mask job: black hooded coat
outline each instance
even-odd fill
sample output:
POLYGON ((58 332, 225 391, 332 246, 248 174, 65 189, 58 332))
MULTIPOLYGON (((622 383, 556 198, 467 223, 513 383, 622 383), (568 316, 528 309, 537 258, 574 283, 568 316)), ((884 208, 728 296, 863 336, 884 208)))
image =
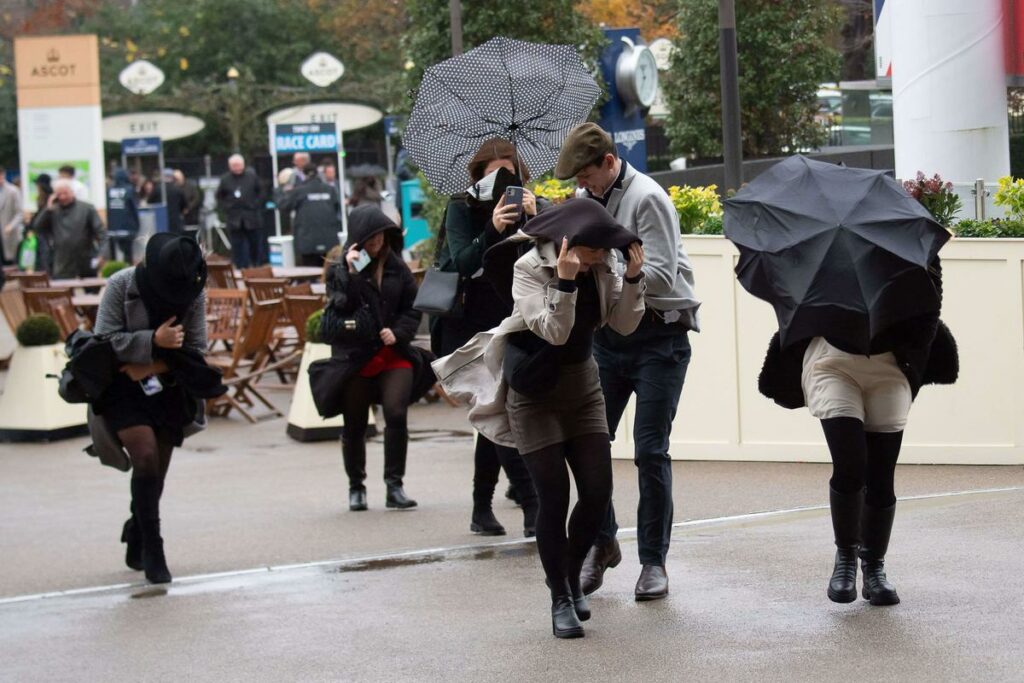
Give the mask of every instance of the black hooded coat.
MULTIPOLYGON (((435 358, 428 351, 412 345, 421 320, 421 313, 413 308, 417 290, 416 280, 401 257, 403 242, 401 230, 376 206, 365 205, 356 208, 349 214, 349 237, 340 263, 331 265, 327 274, 327 306, 332 307, 342 316, 349 316, 362 306, 369 306, 381 328, 390 328, 396 337, 395 351, 413 364, 414 380, 409 403, 413 403, 426 394, 436 381, 430 362, 435 358), (350 273, 343 256, 353 246, 362 247, 371 237, 384 232, 388 250, 380 256, 383 261, 379 285, 375 275, 382 262, 376 258, 359 273, 350 273)), ((369 343, 345 342, 332 344, 332 358, 312 363, 309 369, 311 389, 319 413, 325 418, 341 414, 344 389, 349 379, 357 374, 384 345, 378 338, 369 343)))

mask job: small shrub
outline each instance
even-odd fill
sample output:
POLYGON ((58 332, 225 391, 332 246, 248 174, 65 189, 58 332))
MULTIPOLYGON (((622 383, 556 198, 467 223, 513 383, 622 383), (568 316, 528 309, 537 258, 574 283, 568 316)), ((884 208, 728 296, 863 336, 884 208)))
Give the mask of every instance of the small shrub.
POLYGON ((123 261, 116 260, 105 263, 100 272, 101 277, 108 278, 119 271, 129 267, 129 264, 123 261))
POLYGON ((722 209, 715 184, 704 187, 672 186, 668 188, 669 195, 679 215, 681 234, 699 233, 709 218, 722 215, 722 209))
POLYGON ((548 178, 534 184, 531 189, 536 197, 546 199, 556 204, 574 197, 576 191, 576 187, 575 183, 570 181, 564 182, 554 178, 548 178))
POLYGON ((723 217, 720 215, 713 215, 708 217, 696 232, 696 234, 711 235, 722 235, 724 231, 723 228, 723 217))
POLYGON ((963 220, 953 226, 953 232, 958 237, 991 238, 1024 238, 1024 220, 1005 220, 996 219, 983 221, 973 220, 963 220))
POLYGON ((322 309, 311 314, 306 321, 306 338, 308 343, 322 343, 320 334, 321 324, 321 320, 323 313, 322 309))
POLYGON ((935 174, 932 178, 926 178, 923 172, 918 171, 915 180, 904 181, 903 187, 909 194, 926 208, 938 222, 944 226, 949 226, 962 207, 962 203, 959 197, 953 190, 952 183, 943 181, 939 174, 935 174))
POLYGON ((1010 220, 1015 221, 1024 220, 1024 179, 1020 178, 1015 179, 1011 176, 1004 176, 998 180, 998 188, 994 196, 994 203, 998 206, 1004 207, 1010 220))
POLYGON ((61 341, 61 331, 57 324, 50 316, 43 314, 35 314, 26 318, 18 327, 16 331, 16 339, 23 347, 49 346, 61 341))

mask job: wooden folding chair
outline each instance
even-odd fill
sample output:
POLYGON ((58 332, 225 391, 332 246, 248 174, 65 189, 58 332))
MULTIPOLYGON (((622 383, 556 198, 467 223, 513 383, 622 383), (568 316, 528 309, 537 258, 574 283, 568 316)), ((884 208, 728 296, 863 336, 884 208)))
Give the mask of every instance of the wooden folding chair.
POLYGON ((9 327, 12 332, 16 331, 18 326, 24 321, 28 314, 24 298, 23 291, 16 285, 8 283, 0 293, 0 308, 9 327))
POLYGON ((57 323, 61 330, 64 339, 80 327, 80 322, 74 310, 70 288, 30 288, 23 291, 26 309, 29 315, 36 314, 43 314, 51 316, 57 323))
POLYGON ((207 260, 208 282, 210 287, 225 289, 239 289, 239 282, 235 274, 234 266, 229 262, 207 260))
POLYGON ((242 277, 245 281, 254 278, 273 278, 274 276, 272 266, 267 265, 265 266, 261 266, 241 269, 242 277))
POLYGON ((298 284, 286 286, 284 292, 286 296, 305 296, 314 294, 312 284, 308 282, 304 282, 298 284))
POLYGON ((230 358, 212 357, 206 358, 209 364, 222 370, 224 374, 223 383, 230 389, 224 396, 208 401, 208 411, 211 415, 227 416, 231 410, 236 410, 251 423, 258 421, 249 410, 258 401, 271 410, 271 417, 283 417, 283 413, 253 385, 265 374, 298 363, 301 357, 296 353, 281 361, 270 363, 270 345, 272 341, 275 323, 283 307, 280 299, 254 303, 252 316, 248 319, 235 344, 230 358))
POLYGON ((313 313, 322 309, 324 305, 324 298, 316 295, 290 295, 285 297, 285 308, 298 336, 300 349, 306 344, 306 322, 313 313))
POLYGON ((207 289, 207 302, 206 311, 208 344, 210 353, 217 353, 217 343, 223 345, 223 351, 231 353, 239 335, 241 334, 246 315, 247 292, 239 289, 216 289, 207 289))
POLYGON ((50 288, 50 278, 47 272, 35 272, 31 273, 25 272, 15 272, 7 275, 7 279, 11 282, 16 282, 23 290, 27 289, 50 288))
POLYGON ((286 293, 285 290, 288 285, 288 279, 268 277, 270 278, 245 278, 245 286, 253 303, 261 301, 272 300, 282 300, 286 293))

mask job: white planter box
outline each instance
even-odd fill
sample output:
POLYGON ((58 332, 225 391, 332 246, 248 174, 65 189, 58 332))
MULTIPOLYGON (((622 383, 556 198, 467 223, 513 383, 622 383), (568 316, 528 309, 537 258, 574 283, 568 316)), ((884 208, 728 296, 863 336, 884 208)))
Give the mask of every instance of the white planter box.
MULTIPOLYGON (((912 409, 900 461, 906 463, 973 464, 1024 464, 1024 299, 1024 240, 996 239, 954 239, 943 249, 944 297, 942 317, 958 340, 960 359, 960 378, 956 385, 923 387, 912 409)), ((790 412, 758 393, 757 380, 771 336, 778 328, 772 307, 748 294, 739 284, 733 271, 739 253, 724 237, 686 236, 683 241, 694 265, 698 297, 704 302, 700 310, 702 333, 690 335, 693 353, 673 431, 670 452, 674 459, 827 462, 829 458, 819 423, 804 409, 790 412)), ((631 403, 612 448, 614 457, 633 458, 631 403)))
POLYGON ((0 404, 0 441, 47 441, 87 434, 86 404, 68 404, 58 395, 58 381, 46 375, 59 375, 67 361, 63 343, 50 346, 34 347, 18 346, 13 353, 0 404))
MULTIPOLYGON (((314 404, 309 383, 308 368, 311 362, 331 357, 331 346, 326 344, 307 343, 305 346, 288 416, 287 434, 298 441, 312 441, 331 440, 340 438, 343 421, 342 416, 326 419, 320 416, 314 404)), ((371 409, 369 435, 375 433, 373 410, 371 409)))

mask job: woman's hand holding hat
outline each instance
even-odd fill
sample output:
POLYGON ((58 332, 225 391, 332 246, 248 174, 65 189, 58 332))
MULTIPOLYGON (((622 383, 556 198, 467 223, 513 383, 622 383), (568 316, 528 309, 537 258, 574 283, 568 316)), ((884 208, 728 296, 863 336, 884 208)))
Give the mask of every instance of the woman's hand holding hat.
POLYGON ((628 253, 629 258, 624 276, 630 279, 634 279, 639 276, 642 271, 642 266, 644 262, 644 252, 641 242, 634 242, 629 246, 628 253))
POLYGON ((570 249, 568 245, 568 238, 563 237, 562 243, 557 262, 557 274, 560 279, 567 280, 574 280, 579 272, 581 267, 581 262, 574 248, 570 249))

